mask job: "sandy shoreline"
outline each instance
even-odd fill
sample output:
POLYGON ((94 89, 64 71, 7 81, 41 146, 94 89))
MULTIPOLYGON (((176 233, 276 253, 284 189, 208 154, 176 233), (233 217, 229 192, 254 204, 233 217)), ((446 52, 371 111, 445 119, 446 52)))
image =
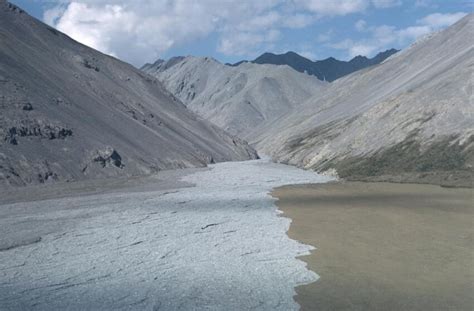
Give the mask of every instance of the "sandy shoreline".
POLYGON ((308 263, 308 267, 320 275, 318 282, 296 288, 296 300, 304 310, 472 310, 474 306, 474 262, 473 239, 474 234, 473 217, 473 189, 456 189, 427 185, 347 182, 313 185, 287 186, 276 189, 272 194, 279 199, 277 206, 293 221, 288 232, 289 237, 318 248, 310 255, 299 258, 308 263))

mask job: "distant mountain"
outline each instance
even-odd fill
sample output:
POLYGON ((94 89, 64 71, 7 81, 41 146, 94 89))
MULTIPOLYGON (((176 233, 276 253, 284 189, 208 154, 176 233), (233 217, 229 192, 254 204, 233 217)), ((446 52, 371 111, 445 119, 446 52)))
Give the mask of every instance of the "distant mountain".
POLYGON ((256 154, 246 143, 196 116, 166 90, 160 82, 130 65, 78 43, 67 36, 35 19, 16 6, 4 0, 0 0, 0 186, 17 185, 120 176, 129 176, 152 173, 159 170, 193 166, 203 166, 214 161, 241 160, 255 158, 256 154))
POLYGON ((470 14, 445 30, 429 35, 380 64, 348 75, 329 85, 290 113, 268 127, 256 137, 258 150, 278 161, 320 171, 335 169, 341 177, 361 180, 384 180, 473 186, 474 166, 474 107, 472 99, 472 76, 474 64, 474 46, 471 41, 474 25, 474 14, 470 14))
MULTIPOLYGON (((368 58, 364 56, 357 56, 349 61, 341 61, 331 57, 324 60, 312 61, 294 52, 289 52, 282 54, 265 53, 253 60, 252 63, 263 64, 287 65, 300 72, 305 72, 308 74, 316 76, 318 79, 331 82, 341 77, 361 69, 380 63, 390 56, 399 51, 395 49, 391 49, 383 52, 379 53, 373 58, 368 58)), ((230 66, 237 66, 248 61, 240 61, 230 66)))
POLYGON ((246 63, 236 67, 227 66, 209 57, 189 57, 175 57, 167 61, 159 60, 153 64, 148 64, 142 67, 143 71, 158 78, 172 94, 181 100, 188 108, 204 118, 221 127, 231 133, 250 140, 252 136, 260 127, 273 122, 294 109, 308 98, 316 94, 330 83, 319 81, 316 77, 300 73, 287 66, 280 66, 246 63))

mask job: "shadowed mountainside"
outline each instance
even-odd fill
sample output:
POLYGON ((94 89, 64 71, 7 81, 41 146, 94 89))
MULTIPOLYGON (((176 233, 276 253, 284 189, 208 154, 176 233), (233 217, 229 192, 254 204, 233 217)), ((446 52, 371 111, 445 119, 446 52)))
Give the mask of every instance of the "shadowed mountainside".
POLYGON ((78 43, 62 33, 38 21, 19 8, 3 0, 0 0, 0 185, 20 185, 58 180, 66 181, 123 175, 127 176, 145 174, 164 169, 197 166, 219 161, 252 159, 256 157, 256 152, 240 139, 230 136, 223 131, 191 113, 156 80, 127 64, 78 43))

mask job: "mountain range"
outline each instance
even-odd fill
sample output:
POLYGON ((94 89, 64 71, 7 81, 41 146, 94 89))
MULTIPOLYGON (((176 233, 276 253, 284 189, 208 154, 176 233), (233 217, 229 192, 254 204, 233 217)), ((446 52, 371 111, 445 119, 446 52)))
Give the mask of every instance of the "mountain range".
POLYGON ((149 66, 143 70, 161 79, 170 92, 181 99, 193 111, 214 123, 246 139, 262 154, 270 155, 274 160, 322 172, 331 172, 348 179, 403 181, 472 186, 474 159, 474 106, 472 102, 472 69, 474 65, 474 48, 472 38, 474 14, 470 14, 449 28, 422 38, 408 48, 387 58, 381 62, 328 83, 314 79, 289 67, 244 62, 236 66, 225 66, 214 60, 188 57, 170 60, 171 63, 160 61, 153 69, 149 66), (272 109, 279 112, 274 114, 261 113, 272 109))
MULTIPOLYGON (((292 51, 282 54, 265 53, 249 62, 259 64, 288 65, 289 66, 297 71, 318 77, 318 79, 331 82, 346 75, 364 68, 378 64, 384 61, 385 59, 398 52, 398 50, 392 48, 383 52, 381 52, 372 58, 368 58, 364 56, 357 56, 348 61, 344 61, 338 60, 332 57, 322 60, 312 61, 292 51)), ((226 64, 232 66, 238 66, 249 61, 241 61, 234 64, 226 64)))

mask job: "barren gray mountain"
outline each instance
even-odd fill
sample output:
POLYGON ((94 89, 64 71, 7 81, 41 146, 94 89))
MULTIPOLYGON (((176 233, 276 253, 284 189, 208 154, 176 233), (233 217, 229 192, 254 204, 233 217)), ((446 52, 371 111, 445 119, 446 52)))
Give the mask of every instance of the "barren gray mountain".
POLYGON ((262 153, 271 155, 275 160, 321 171, 335 169, 340 176, 355 179, 415 181, 449 184, 471 184, 474 160, 474 106, 472 102, 473 38, 472 14, 449 28, 421 39, 410 47, 390 57, 380 64, 361 70, 331 83, 323 84, 307 75, 297 73, 287 66, 262 65, 243 63, 236 67, 225 66, 210 58, 180 57, 145 66, 144 70, 162 80, 167 88, 201 116, 249 140, 262 153))
POLYGON ((255 158, 257 153, 244 142, 228 134, 191 113, 183 104, 164 89, 160 82, 129 65, 78 43, 62 33, 33 18, 19 8, 4 0, 0 0, 0 185, 20 185, 58 180, 66 181, 123 175, 127 176, 151 173, 158 170, 194 166, 203 166, 212 162, 255 158))
MULTIPOLYGON (((331 82, 335 80, 358 70, 380 63, 390 56, 399 51, 393 48, 379 53, 375 57, 369 58, 359 55, 348 61, 344 61, 338 60, 332 57, 322 60, 312 61, 292 51, 282 54, 264 53, 252 61, 252 63, 261 64, 287 65, 300 72, 304 72, 317 77, 322 80, 331 82)), ((241 61, 230 66, 237 66, 248 61, 241 61)))
POLYGON ((189 57, 176 57, 166 61, 159 60, 153 64, 147 64, 141 69, 162 81, 166 88, 185 103, 187 107, 201 116, 233 134, 250 139, 258 132, 258 128, 277 121, 281 117, 288 113, 301 103, 320 92, 328 83, 320 81, 316 77, 298 72, 287 66, 263 65, 247 63, 234 67, 224 65, 211 58, 197 57, 187 56, 189 57))
POLYGON ((474 108, 473 97, 474 43, 474 14, 470 14, 449 28, 421 39, 410 47, 392 56, 380 64, 349 75, 334 82, 300 106, 288 116, 262 129, 256 141, 257 150, 271 155, 275 160, 321 171, 335 169, 340 176, 355 179, 410 181, 420 181, 447 184, 460 184, 472 186, 474 158, 474 108))

